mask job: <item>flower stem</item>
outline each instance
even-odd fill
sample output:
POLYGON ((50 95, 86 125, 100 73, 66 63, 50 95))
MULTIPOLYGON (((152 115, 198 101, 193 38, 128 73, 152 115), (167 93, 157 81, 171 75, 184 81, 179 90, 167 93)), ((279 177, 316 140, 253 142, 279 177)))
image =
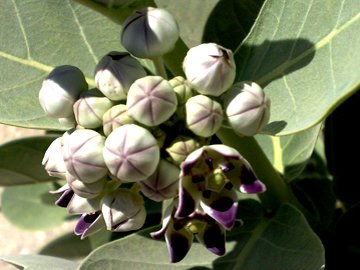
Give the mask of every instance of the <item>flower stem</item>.
POLYGON ((219 139, 225 144, 236 149, 246 158, 253 168, 258 178, 266 185, 267 191, 259 195, 259 197, 266 208, 270 210, 275 210, 283 203, 292 202, 292 194, 290 189, 268 159, 254 137, 241 137, 234 133, 233 129, 222 127, 216 134, 219 139))
POLYGON ((164 78, 165 79, 167 79, 167 75, 166 71, 162 57, 157 57, 150 59, 153 61, 155 68, 156 74, 164 78))

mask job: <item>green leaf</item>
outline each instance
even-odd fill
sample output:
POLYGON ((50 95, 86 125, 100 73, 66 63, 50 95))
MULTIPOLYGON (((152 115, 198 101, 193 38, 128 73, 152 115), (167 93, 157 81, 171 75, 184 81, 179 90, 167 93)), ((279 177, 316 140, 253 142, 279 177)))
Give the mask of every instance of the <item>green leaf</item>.
POLYGON ((42 164, 42 160, 45 152, 55 137, 51 136, 39 136, 37 137, 32 137, 15 140, 2 145, 0 145, 0 185, 3 186, 30 184, 42 182, 53 181, 58 178, 51 177, 47 174, 42 164))
MULTIPOLYGON (((1 73, 0 82, 0 122, 12 125, 36 128, 53 129, 62 129, 56 119, 46 117, 38 102, 38 93, 44 78, 55 66, 67 64, 79 67, 85 74, 90 85, 94 85, 93 78, 94 69, 99 59, 110 51, 118 50, 124 50, 121 46, 119 40, 121 27, 100 14, 70 0, 61 1, 53 0, 30 1, 8 0, 2 0, 0 4, 0 69, 1 73)), ((148 67, 152 66, 147 61, 142 61, 148 67)))
POLYGON ((221 45, 234 51, 248 34, 259 12, 264 0, 244 0, 240 1, 236 0, 220 0, 212 11, 206 23, 203 35, 203 43, 213 42, 221 45))
POLYGON ((158 269, 220 269, 224 270, 231 269, 254 270, 268 269, 269 265, 278 270, 297 270, 320 269, 324 262, 324 252, 320 241, 308 226, 305 219, 299 211, 290 205, 283 205, 272 219, 265 218, 261 206, 255 201, 240 201, 240 209, 244 215, 245 226, 239 229, 234 229, 228 237, 227 254, 222 257, 218 257, 209 252, 200 243, 193 243, 191 250, 184 260, 175 264, 170 264, 165 242, 153 240, 148 237, 149 232, 153 231, 157 228, 146 230, 139 234, 135 234, 102 246, 91 253, 82 263, 78 269, 83 270, 110 269, 158 269))
POLYGON ((1 256, 0 259, 5 261, 16 266, 20 267, 25 270, 50 270, 48 269, 55 270, 73 270, 77 269, 78 263, 67 260, 59 258, 47 256, 39 255, 14 255, 12 256, 1 256))
POLYGON ((283 174, 287 181, 291 181, 292 180, 301 173, 312 154, 322 125, 319 124, 309 129, 293 135, 291 135, 276 137, 265 135, 257 135, 256 139, 269 159, 277 170, 283 174))
POLYGON ((360 28, 360 2, 356 0, 344 0, 334 1, 330 0, 318 1, 289 1, 267 0, 264 5, 255 24, 248 36, 235 53, 236 63, 238 68, 237 81, 250 80, 255 81, 262 85, 272 102, 270 122, 281 122, 286 127, 277 135, 284 135, 302 131, 319 123, 338 104, 353 93, 356 89, 360 82, 360 42, 358 33, 360 28))
POLYGON ((54 190, 53 185, 46 183, 38 183, 40 184, 26 185, 22 186, 6 187, 3 192, 1 205, 3 214, 12 224, 24 229, 33 230, 47 229, 61 225, 65 221, 68 216, 66 210, 55 205, 54 203, 57 198, 57 196, 50 194, 49 191, 54 190))

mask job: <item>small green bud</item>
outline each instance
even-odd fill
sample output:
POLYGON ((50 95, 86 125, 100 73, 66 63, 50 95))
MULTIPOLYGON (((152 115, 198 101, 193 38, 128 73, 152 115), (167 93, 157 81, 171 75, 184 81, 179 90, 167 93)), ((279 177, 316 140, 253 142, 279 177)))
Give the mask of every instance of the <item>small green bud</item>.
POLYGON ((172 50, 179 36, 179 32, 177 24, 173 16, 168 11, 158 8, 148 7, 135 12, 126 19, 123 25, 123 30, 121 36, 121 43, 126 49, 128 51, 136 57, 143 58, 153 58, 161 56, 172 50))
POLYGON ((176 110, 177 106, 177 102, 176 95, 170 83, 159 76, 146 76, 146 77, 136 80, 129 90, 127 100, 127 108, 128 114, 138 122, 148 126, 156 126, 164 122, 170 118, 176 110))
POLYGON ((146 76, 146 73, 144 69, 138 61, 127 53, 123 52, 117 52, 113 51, 104 56, 97 65, 95 69, 95 82, 99 90, 107 97, 112 100, 124 100, 131 85, 135 80, 146 76))
POLYGON ((67 170, 71 175, 85 183, 92 183, 97 181, 107 174, 107 169, 102 154, 104 146, 105 138, 95 131, 87 129, 78 129, 70 134, 66 133, 63 137, 63 156, 67 170))
POLYGON ((114 106, 104 113, 103 118, 103 129, 105 136, 107 136, 115 129, 123 125, 127 124, 131 124, 135 123, 134 119, 132 118, 128 115, 126 105, 122 104, 121 104, 114 106))
POLYGON ((144 201, 141 195, 137 192, 127 189, 121 188, 104 197, 102 206, 101 210, 106 224, 107 229, 116 232, 122 232, 140 229, 144 224, 146 216, 146 211, 144 205, 144 201))
POLYGON ((217 102, 206 96, 202 95, 198 95, 189 99, 186 103, 186 123, 189 129, 195 134, 199 136, 205 137, 209 137, 216 133, 216 132, 220 127, 222 123, 223 119, 223 113, 221 105, 217 102))
POLYGON ((200 147, 199 143, 194 139, 190 137, 184 136, 178 136, 170 145, 166 150, 166 151, 170 156, 175 163, 178 164, 185 160, 188 155, 200 147))
POLYGON ((75 103, 73 107, 76 121, 79 125, 85 128, 91 129, 100 127, 103 123, 103 116, 105 112, 111 108, 115 104, 111 100, 106 97, 97 89, 93 89, 86 91, 82 92, 79 99, 75 103))
POLYGON ((221 46, 214 43, 205 43, 192 48, 188 52, 183 63, 183 69, 190 84, 195 90, 201 94, 214 96, 218 96, 220 95, 230 88, 234 81, 236 72, 235 62, 231 51, 221 46))
POLYGON ((160 159, 160 150, 156 140, 152 134, 146 129, 134 124, 126 124, 114 130, 106 139, 103 154, 105 162, 110 172, 120 180, 126 182, 135 182, 143 180, 147 178, 152 174, 153 174, 157 167, 160 159))
POLYGON ((141 191, 144 195, 150 199, 159 202, 171 198, 175 197, 178 189, 178 183, 180 170, 178 166, 176 166, 165 160, 160 160, 159 165, 155 173, 145 180, 140 182, 141 191))
POLYGON ((268 122, 270 117, 270 100, 266 97, 264 92, 260 86, 253 82, 242 82, 234 85, 226 96, 225 101, 226 109, 226 113, 229 122, 235 132, 240 135, 247 136, 252 136, 260 132, 268 122))
POLYGON ((88 86, 85 79, 84 75, 81 70, 76 67, 68 65, 63 65, 65 66, 60 66, 53 69, 43 82, 42 87, 39 92, 39 98, 40 104, 43 109, 49 116, 57 118, 64 118, 69 117, 73 115, 73 105, 81 92, 87 90, 88 86))
POLYGON ((194 94, 194 93, 189 83, 190 82, 187 82, 185 78, 181 76, 177 76, 170 80, 169 82, 173 88, 176 94, 179 106, 180 105, 184 105, 188 99, 192 97, 194 94))

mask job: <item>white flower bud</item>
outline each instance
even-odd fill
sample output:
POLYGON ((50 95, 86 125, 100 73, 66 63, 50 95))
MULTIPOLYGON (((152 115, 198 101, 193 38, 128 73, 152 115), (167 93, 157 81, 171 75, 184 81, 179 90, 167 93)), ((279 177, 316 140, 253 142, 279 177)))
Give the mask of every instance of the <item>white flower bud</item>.
POLYGON ((85 183, 82 181, 69 174, 68 173, 66 178, 70 188, 74 191, 74 193, 81 197, 86 198, 93 198, 97 196, 104 190, 106 181, 106 178, 103 178, 95 182, 89 183, 85 183))
POLYGON ((93 89, 86 91, 82 92, 79 99, 75 103, 73 107, 76 121, 79 125, 85 128, 91 129, 100 127, 103 123, 103 116, 105 112, 111 108, 115 104, 111 100, 106 97, 97 89, 93 89))
POLYGON ((59 137, 52 142, 45 153, 45 154, 41 164, 45 166, 45 169, 50 176, 56 177, 60 178, 65 179, 66 172, 66 168, 63 157, 62 152, 62 139, 63 138, 59 137))
POLYGON ((175 163, 179 164, 186 159, 186 158, 190 153, 194 151, 200 147, 200 145, 196 140, 191 137, 184 136, 180 136, 176 138, 175 139, 166 150, 166 151, 170 156, 175 163))
POLYGON ((226 113, 229 122, 235 132, 240 135, 248 136, 252 136, 261 131, 268 122, 270 117, 270 100, 266 97, 264 92, 260 86, 253 82, 242 82, 234 85, 226 96, 225 100, 226 108, 226 113))
POLYGON ((102 206, 101 210, 106 224, 107 229, 116 232, 123 232, 127 231, 140 229, 144 224, 146 216, 146 212, 143 199, 139 193, 126 189, 121 188, 117 190, 104 197, 102 206))
POLYGON ((177 24, 173 16, 168 11, 158 8, 148 7, 146 8, 135 12, 127 18, 123 25, 123 30, 121 36, 121 43, 130 53, 137 57, 144 58, 153 58, 161 56, 172 50, 179 36, 179 32, 177 24))
POLYGON ((76 116, 72 115, 71 116, 63 118, 58 118, 58 120, 61 126, 67 129, 70 129, 75 127, 77 123, 76 122, 75 117, 76 116))
POLYGON ((70 134, 63 136, 63 156, 67 170, 71 175, 85 183, 92 183, 97 181, 107 174, 107 169, 102 154, 104 146, 105 138, 95 131, 86 129, 79 129, 70 134))
POLYGON ((134 124, 127 124, 115 129, 106 139, 103 153, 105 162, 110 172, 119 179, 126 182, 134 182, 143 180, 150 176, 157 168, 160 158, 160 150, 156 140, 152 134, 147 130, 134 124))
POLYGON ((125 104, 121 104, 114 106, 104 113, 103 118, 103 129, 105 136, 107 136, 115 129, 123 125, 127 124, 131 124, 135 123, 134 119, 129 116, 127 112, 127 109, 125 104))
POLYGON ((181 76, 177 76, 170 80, 169 81, 169 82, 173 88, 176 94, 179 106, 180 105, 184 105, 188 99, 192 97, 194 94, 194 93, 188 81, 186 81, 186 79, 181 76))
POLYGON ((65 118, 73 115, 73 105, 76 100, 81 92, 87 90, 88 86, 85 79, 84 75, 81 70, 73 66, 66 65, 64 66, 60 66, 53 69, 43 82, 42 87, 39 92, 39 98, 40 104, 45 112, 51 117, 60 118, 65 118))
POLYGON ((148 126, 155 126, 164 122, 170 118, 176 110, 177 106, 177 100, 176 95, 170 83, 159 76, 146 76, 146 77, 136 80, 129 90, 127 100, 127 110, 129 115, 137 121, 148 126))
POLYGON ((186 103, 186 123, 189 129, 195 134, 199 136, 206 137, 213 136, 220 127, 222 123, 223 119, 223 113, 221 105, 217 102, 206 96, 202 95, 198 95, 189 99, 186 103))
POLYGON ((236 74, 235 62, 232 51, 214 43, 205 43, 192 48, 188 52, 183 63, 183 69, 190 84, 195 90, 202 94, 207 95, 218 96, 220 95, 230 88, 234 81, 236 74))
POLYGON ((168 161, 161 159, 158 167, 154 174, 145 180, 140 182, 141 191, 144 195, 152 200, 159 202, 167 199, 175 197, 178 189, 178 183, 180 171, 179 167, 174 165, 168 161))
POLYGON ((144 69, 138 61, 127 53, 123 52, 110 52, 102 58, 95 68, 95 82, 99 90, 107 97, 112 100, 124 100, 131 85, 135 80, 146 76, 146 73, 144 69))

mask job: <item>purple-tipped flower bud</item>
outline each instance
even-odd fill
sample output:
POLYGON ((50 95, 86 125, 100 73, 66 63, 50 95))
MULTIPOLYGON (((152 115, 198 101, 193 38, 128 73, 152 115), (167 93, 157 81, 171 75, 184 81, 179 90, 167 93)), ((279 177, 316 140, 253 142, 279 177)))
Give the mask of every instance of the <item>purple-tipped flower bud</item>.
POLYGON ((184 136, 180 136, 176 138, 175 139, 166 150, 167 152, 175 163, 178 164, 185 160, 188 155, 200 147, 200 145, 196 140, 191 137, 184 136))
POLYGON ((111 173, 119 179, 126 182, 134 182, 143 180, 147 178, 152 174, 153 174, 157 167, 160 159, 160 150, 156 140, 152 134, 147 130, 134 124, 127 124, 116 129, 108 136, 105 142, 105 147, 103 153, 104 159, 107 166, 111 173))
POLYGON ((145 221, 146 216, 146 212, 143 199, 139 193, 128 189, 121 188, 117 190, 104 197, 102 207, 102 212, 106 225, 107 229, 116 232, 122 232, 140 229, 143 225, 145 221))
POLYGON ((127 53, 123 52, 110 52, 102 58, 95 68, 95 82, 99 90, 107 97, 112 100, 124 100, 131 85, 135 80, 146 76, 146 73, 144 69, 138 61, 127 53))
POLYGON ((45 112, 51 117, 60 118, 68 117, 73 115, 73 105, 76 100, 81 92, 87 90, 88 86, 85 79, 84 75, 81 70, 76 67, 68 65, 60 66, 53 69, 43 82, 42 87, 39 92, 39 98, 40 104, 45 112))
POLYGON ((189 99, 186 103, 186 122, 189 129, 194 133, 199 136, 206 137, 213 136, 220 127, 222 123, 223 119, 223 113, 221 105, 217 102, 206 96, 202 95, 198 95, 189 99))
POLYGON ((66 174, 66 168, 63 157, 62 152, 62 139, 63 138, 59 137, 52 142, 45 153, 42 163, 45 167, 45 169, 50 176, 56 177, 64 179, 66 174))
POLYGON ((264 92, 260 86, 253 82, 242 82, 234 85, 226 96, 226 113, 228 120, 234 131, 240 135, 252 136, 261 131, 268 122, 270 117, 270 100, 266 97, 264 92))
POLYGON ((230 88, 234 81, 236 73, 236 69, 233 55, 231 51, 221 46, 214 43, 205 43, 192 48, 188 52, 183 63, 183 69, 186 75, 187 80, 189 81, 192 87, 200 93, 206 95, 218 96, 220 95, 230 88))
POLYGON ((152 200, 160 202, 166 199, 172 198, 176 195, 178 188, 178 183, 180 170, 178 166, 176 166, 169 162, 165 160, 161 160, 157 169, 154 174, 145 180, 140 182, 141 191, 144 195, 152 200))
POLYGON ((81 126, 88 129, 97 128, 101 126, 103 122, 103 117, 104 113, 112 107, 114 103, 106 97, 97 89, 93 89, 86 91, 82 92, 79 99, 75 103, 73 107, 76 120, 77 123, 81 126))
POLYGON ((99 195, 104 189, 106 181, 106 178, 103 178, 95 182, 91 183, 85 183, 82 181, 69 174, 67 176, 67 182, 72 190, 74 191, 74 193, 81 197, 86 198, 93 198, 99 195))
POLYGON ((177 76, 170 80, 169 81, 169 82, 173 88, 176 94, 179 106, 180 105, 184 105, 188 99, 192 97, 194 94, 194 93, 189 83, 185 78, 181 76, 177 76))
POLYGON ((148 126, 156 126, 168 120, 176 110, 177 106, 177 100, 176 95, 170 83, 159 76, 149 76, 136 80, 129 90, 127 100, 127 110, 129 115, 137 121, 148 126))
POLYGON ((102 154, 104 146, 105 138, 95 131, 86 129, 79 129, 70 134, 63 136, 63 154, 66 167, 68 171, 71 175, 85 183, 92 183, 97 181, 107 174, 107 169, 102 154))
POLYGON ((168 11, 158 8, 148 7, 138 11, 136 11, 126 19, 121 36, 121 43, 130 53, 137 57, 144 58, 153 58, 161 56, 172 50, 179 36, 179 32, 177 24, 173 16, 168 11))
POLYGON ((131 124, 135 123, 134 119, 132 118, 128 115, 126 105, 122 104, 121 104, 114 106, 104 113, 103 118, 103 129, 105 136, 107 136, 115 129, 123 125, 127 124, 131 124))

